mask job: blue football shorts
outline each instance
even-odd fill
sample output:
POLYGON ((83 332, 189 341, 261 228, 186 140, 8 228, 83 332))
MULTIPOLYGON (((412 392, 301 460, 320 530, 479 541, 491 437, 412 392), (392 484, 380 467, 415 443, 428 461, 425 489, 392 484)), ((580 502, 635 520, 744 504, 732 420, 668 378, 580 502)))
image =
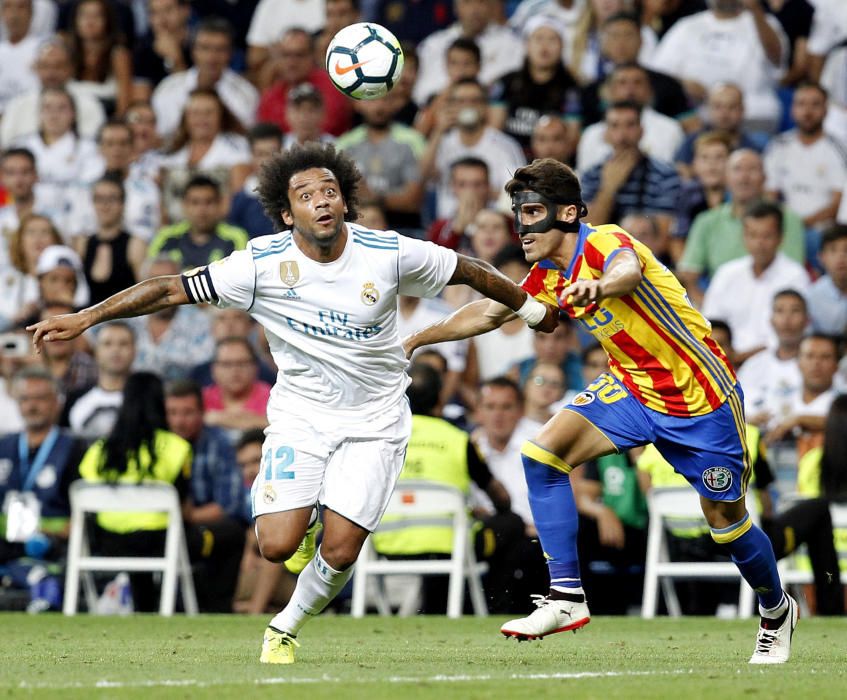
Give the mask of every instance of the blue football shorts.
POLYGON ((702 416, 682 417, 667 415, 648 408, 635 398, 618 379, 609 373, 604 373, 562 409, 575 412, 587 419, 613 443, 619 452, 638 446, 653 443, 666 460, 706 499, 718 501, 734 501, 744 497, 751 472, 751 466, 746 444, 742 389, 737 385, 724 403, 716 410, 702 416))

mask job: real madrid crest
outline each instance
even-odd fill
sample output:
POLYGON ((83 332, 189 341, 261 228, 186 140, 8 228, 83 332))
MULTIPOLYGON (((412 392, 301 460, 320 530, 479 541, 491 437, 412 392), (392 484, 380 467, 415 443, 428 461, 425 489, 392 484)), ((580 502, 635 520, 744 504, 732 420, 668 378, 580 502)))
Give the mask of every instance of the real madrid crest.
POLYGON ((274 489, 271 484, 265 484, 263 492, 263 501, 267 504, 271 504, 275 502, 276 498, 276 494, 274 489))
POLYGON ((284 284, 292 288, 298 281, 300 277, 298 262, 289 260, 280 263, 280 278, 284 284))
POLYGON ((375 305, 379 300, 380 294, 373 282, 365 282, 360 296, 363 303, 369 306, 375 305))

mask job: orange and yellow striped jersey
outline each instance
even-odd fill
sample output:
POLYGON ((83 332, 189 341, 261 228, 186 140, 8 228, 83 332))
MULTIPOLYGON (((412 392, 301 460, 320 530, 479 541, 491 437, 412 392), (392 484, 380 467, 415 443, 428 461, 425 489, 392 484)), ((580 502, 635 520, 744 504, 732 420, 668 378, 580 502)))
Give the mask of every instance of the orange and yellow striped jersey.
POLYGON ((736 377, 722 349, 710 336, 710 324, 689 302, 684 289, 671 272, 655 258, 649 248, 616 225, 593 226, 581 224, 576 249, 567 270, 561 270, 550 259, 535 263, 522 285, 527 292, 540 301, 556 306, 578 321, 597 339, 607 352, 611 371, 637 399, 650 409, 673 416, 695 416, 707 414, 721 406, 735 386, 736 377), (632 293, 619 298, 608 298, 587 307, 575 307, 560 297, 562 290, 579 279, 599 279, 615 256, 624 251, 634 253, 641 263, 642 281, 632 293))

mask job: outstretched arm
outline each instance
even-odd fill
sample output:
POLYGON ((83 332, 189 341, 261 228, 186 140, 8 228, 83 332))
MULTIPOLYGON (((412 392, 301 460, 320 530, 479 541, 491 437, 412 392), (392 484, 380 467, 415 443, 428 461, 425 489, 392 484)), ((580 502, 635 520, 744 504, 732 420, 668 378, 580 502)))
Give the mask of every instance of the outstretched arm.
POLYGON ((516 314, 507 307, 499 303, 483 299, 465 305, 449 316, 408 336, 403 339, 403 346, 408 358, 417 348, 441 342, 459 340, 479 335, 495 329, 510 320, 516 318, 516 314))
POLYGON ((609 264, 606 270, 599 279, 581 279, 565 288, 562 292, 562 298, 575 306, 588 306, 605 298, 622 297, 634 291, 642 280, 641 264, 636 254, 630 250, 624 248, 609 264))
POLYGON ((28 327, 27 331, 34 331, 33 344, 39 353, 43 342, 73 339, 89 328, 99 323, 114 319, 146 315, 173 306, 189 303, 180 275, 153 277, 141 282, 108 298, 99 304, 72 314, 67 314, 49 318, 28 327))

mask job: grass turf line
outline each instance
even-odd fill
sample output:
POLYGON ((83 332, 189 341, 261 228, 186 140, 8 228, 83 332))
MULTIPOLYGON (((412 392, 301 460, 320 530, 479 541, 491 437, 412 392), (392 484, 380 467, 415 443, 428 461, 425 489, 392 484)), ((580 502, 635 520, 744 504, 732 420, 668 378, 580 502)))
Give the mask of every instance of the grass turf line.
POLYGON ((682 700, 778 696, 782 698, 844 698, 847 685, 847 624, 844 619, 801 619, 790 663, 780 667, 750 667, 746 662, 753 648, 756 621, 720 621, 709 618, 639 620, 635 618, 595 618, 583 632, 555 635, 541 642, 519 643, 501 638, 496 631, 503 618, 449 620, 439 617, 353 619, 327 616, 314 620, 301 633, 296 665, 289 667, 260 666, 258 656, 266 618, 228 616, 99 618, 2 614, 0 624, 7 634, 0 635, 0 697, 164 697, 217 698, 233 697, 338 698, 532 698, 672 698, 682 700))

